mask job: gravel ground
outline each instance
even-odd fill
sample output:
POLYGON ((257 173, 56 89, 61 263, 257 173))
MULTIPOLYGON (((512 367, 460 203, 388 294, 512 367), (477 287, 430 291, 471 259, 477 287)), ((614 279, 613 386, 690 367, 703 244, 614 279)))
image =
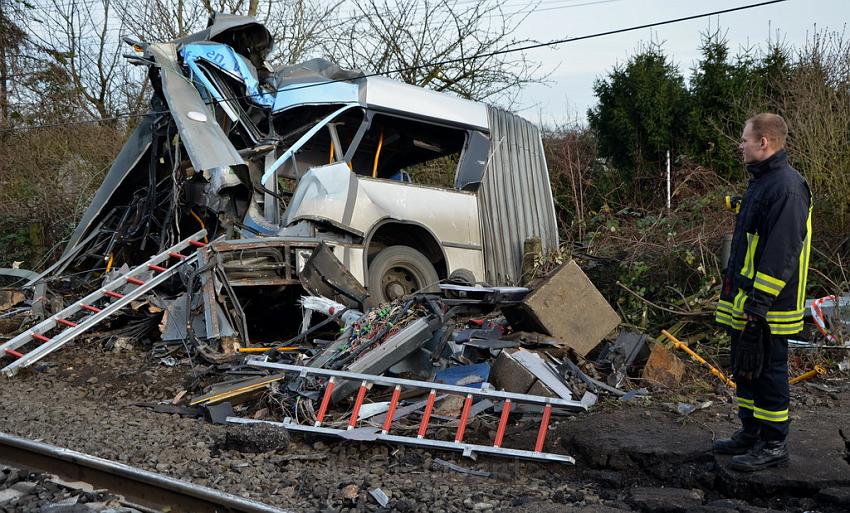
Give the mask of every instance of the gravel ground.
MULTIPOLYGON (((3 393, 0 397, 0 430, 158 472, 298 512, 325 511, 372 511, 381 509, 367 491, 380 487, 390 498, 389 510, 413 512, 506 511, 519 506, 524 510, 536 503, 585 505, 602 503, 595 483, 578 480, 573 466, 484 458, 474 461, 451 454, 377 444, 356 444, 325 440, 308 441, 296 433, 286 449, 262 453, 240 452, 226 434, 240 427, 214 425, 195 419, 153 412, 135 403, 171 400, 183 387, 191 372, 187 366, 165 367, 152 362, 147 353, 137 350, 110 352, 80 342, 52 355, 43 367, 3 381, 3 393), (447 470, 433 462, 438 457, 468 468, 493 472, 493 477, 472 476, 447 470)), ((522 439, 535 434, 521 433, 522 439)))
MULTIPOLYGON (((268 427, 214 425, 198 419, 154 412, 136 404, 170 401, 192 381, 192 369, 186 364, 168 367, 153 360, 147 352, 137 348, 104 351, 96 344, 77 342, 52 355, 34 370, 26 369, 13 379, 0 379, 0 430, 143 468, 297 512, 388 511, 441 513, 468 511, 511 511, 533 513, 615 513, 634 512, 765 513, 775 511, 848 511, 841 506, 824 507, 810 497, 814 491, 771 501, 750 492, 734 496, 713 488, 720 486, 718 467, 708 449, 713 433, 733 430, 734 410, 725 400, 685 421, 656 399, 654 408, 595 408, 593 414, 553 422, 546 450, 571 453, 579 460, 576 466, 481 457, 475 462, 457 454, 381 444, 362 444, 268 431, 268 427), (467 468, 491 473, 490 478, 459 473, 439 464, 438 458, 467 468), (390 498, 387 508, 381 508, 368 492, 378 487, 390 498)), ((847 422, 842 396, 807 387, 795 387, 792 406, 799 415, 800 438, 813 438, 805 430, 820 421, 825 441, 847 422)), ((512 428, 508 445, 530 447, 536 435, 536 422, 512 428)), ((850 508, 850 479, 827 497, 833 503, 844 500, 850 508)), ((475 422, 467 437, 492 438, 492 427, 475 422)), ((0 510, 19 511, 0 501, 0 510)))

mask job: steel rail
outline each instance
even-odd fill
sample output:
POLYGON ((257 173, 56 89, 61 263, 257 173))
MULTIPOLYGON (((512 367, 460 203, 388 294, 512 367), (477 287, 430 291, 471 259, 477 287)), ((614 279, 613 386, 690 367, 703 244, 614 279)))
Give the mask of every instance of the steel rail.
POLYGON ((66 480, 87 482, 97 489, 104 488, 115 494, 125 497, 127 501, 157 511, 170 511, 174 513, 292 513, 285 510, 206 487, 105 459, 0 432, 0 462, 16 467, 55 474, 66 480))

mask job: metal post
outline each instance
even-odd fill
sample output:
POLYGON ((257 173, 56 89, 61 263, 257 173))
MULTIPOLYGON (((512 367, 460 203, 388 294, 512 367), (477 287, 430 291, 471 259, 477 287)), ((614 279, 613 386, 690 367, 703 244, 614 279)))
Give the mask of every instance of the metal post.
POLYGON ((666 205, 667 209, 671 209, 671 173, 670 152, 671 151, 667 150, 666 155, 666 182, 667 198, 666 205))

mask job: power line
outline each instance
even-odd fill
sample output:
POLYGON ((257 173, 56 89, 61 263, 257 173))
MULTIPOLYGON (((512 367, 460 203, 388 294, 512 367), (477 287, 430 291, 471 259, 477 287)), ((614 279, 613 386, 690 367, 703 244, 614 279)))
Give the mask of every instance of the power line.
MULTIPOLYGON (((361 78, 376 77, 457 63, 475 59, 487 58, 516 52, 520 52, 601 37, 688 21, 713 16, 751 9, 784 2, 788 0, 770 0, 752 4, 666 20, 596 33, 495 51, 470 57, 462 57, 375 73, 365 74, 361 78)), ((107 118, 83 121, 58 123, 2 129, 3 132, 8 132, 37 129, 50 128, 80 124, 89 124, 159 114, 168 114, 167 110, 163 111, 140 113, 126 113, 107 118)), ((348 81, 347 79, 337 79, 323 82, 306 84, 299 86, 284 88, 273 91, 273 93, 286 92, 348 81)), ((211 105, 233 100, 246 99, 266 93, 257 93, 245 95, 229 97, 209 102, 211 105)))
MULTIPOLYGON (((535 4, 521 3, 514 3, 510 0, 506 0, 501 3, 496 2, 492 7, 496 7, 504 9, 516 9, 508 12, 504 11, 499 14, 494 13, 482 16, 482 18, 489 18, 510 17, 519 14, 530 14, 549 11, 557 11, 575 8, 615 2, 623 0, 540 0, 535 4)), ((105 34, 117 34, 119 39, 123 36, 134 36, 133 30, 120 21, 120 26, 112 26, 102 30, 105 34)), ((450 7, 462 10, 472 9, 474 5, 480 4, 479 0, 458 1, 450 7)), ((77 39, 82 42, 93 42, 98 45, 106 39, 99 34, 77 39)), ((371 17, 367 14, 354 16, 344 19, 344 23, 371 17)), ((88 2, 80 1, 81 5, 89 5, 103 0, 92 0, 88 2)), ((94 27, 89 31, 93 33, 102 32, 100 27, 94 27)), ((271 4, 277 3, 282 0, 266 0, 271 4)), ((68 7, 68 5, 60 5, 58 7, 68 7)))
MULTIPOLYGON (((540 0, 533 4, 520 2, 514 3, 510 0, 505 0, 500 3, 496 1, 492 7, 518 9, 511 12, 504 12, 505 17, 526 12, 531 13, 574 8, 614 2, 618 0, 540 0)), ((121 21, 121 26, 108 27, 104 32, 122 35, 130 35, 131 30, 121 21)), ((72 2, 68 4, 56 4, 49 7, 67 8, 74 5, 90 5, 101 2, 103 0, 79 0, 79 2, 72 2)), ((461 0, 448 7, 458 7, 471 6, 481 4, 480 0, 461 0)), ((360 15, 345 19, 347 21, 361 19, 370 15, 360 15)), ((265 0, 270 4, 279 3, 286 0, 265 0)), ((99 36, 87 38, 91 40, 100 40, 99 36)), ((484 17, 497 17, 501 15, 493 14, 484 17)), ((93 31, 100 31, 96 27, 93 31)))
MULTIPOLYGON (((617 2, 622 0, 590 0, 583 3, 555 6, 539 8, 535 7, 530 9, 520 8, 515 11, 489 14, 481 17, 486 18, 499 18, 503 17, 508 18, 520 14, 531 15, 537 13, 551 11, 557 11, 581 7, 617 2)), ((512 5, 511 7, 521 7, 522 4, 512 5)))

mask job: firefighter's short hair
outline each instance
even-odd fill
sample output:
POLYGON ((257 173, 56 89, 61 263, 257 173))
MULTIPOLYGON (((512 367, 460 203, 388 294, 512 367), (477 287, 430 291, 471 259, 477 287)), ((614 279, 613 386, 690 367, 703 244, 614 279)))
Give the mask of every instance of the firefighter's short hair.
POLYGON ((759 138, 764 137, 776 147, 781 149, 785 146, 788 130, 787 124, 781 116, 771 113, 760 113, 748 119, 746 123, 751 125, 752 132, 759 138))

